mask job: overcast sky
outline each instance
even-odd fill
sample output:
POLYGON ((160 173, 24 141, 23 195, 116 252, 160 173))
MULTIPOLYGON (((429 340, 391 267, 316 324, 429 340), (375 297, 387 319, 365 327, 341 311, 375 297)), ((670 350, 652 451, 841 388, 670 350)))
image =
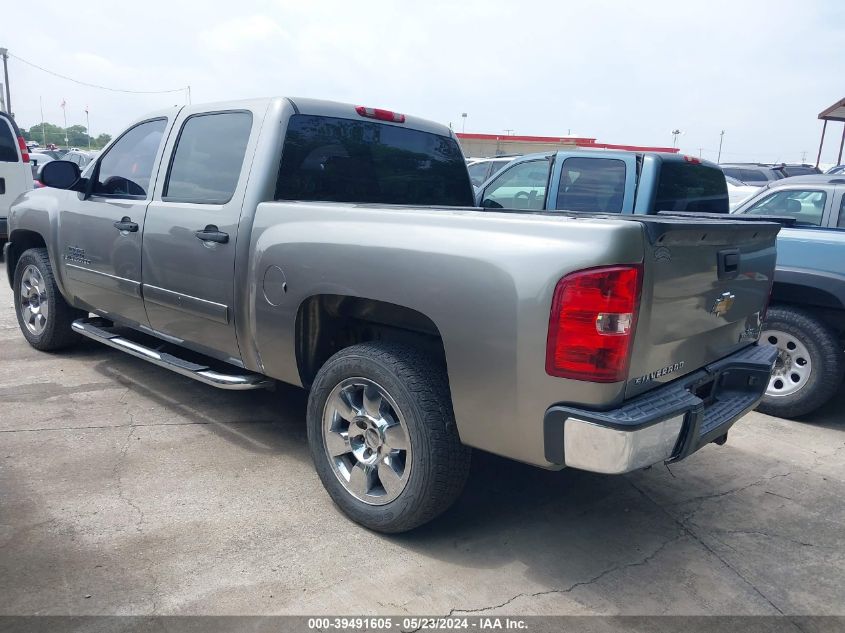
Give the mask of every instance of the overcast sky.
MULTIPOLYGON (((821 128, 817 113, 845 95, 845 2, 837 0, 703 2, 596 0, 441 1, 261 0, 182 2, 41 1, 35 5, 9 0, 3 3, 0 45, 23 59, 79 80, 119 89, 161 90, 191 86, 193 103, 256 96, 285 95, 323 98, 392 109, 450 124, 460 131, 462 111, 468 114, 465 131, 559 136, 569 132, 611 143, 671 145, 673 128, 683 130, 678 142, 684 152, 715 159, 720 130, 725 129, 722 161, 782 161, 815 160, 821 128)), ((84 106, 89 105, 92 134, 118 133, 128 121, 163 106, 184 102, 186 94, 130 95, 84 87, 43 73, 12 58, 9 64, 13 108, 20 125, 27 128, 40 121, 39 99, 43 99, 45 121, 62 124, 61 101, 66 99, 68 124, 85 124, 84 106)), ((843 124, 830 123, 822 162, 835 162, 843 124)))

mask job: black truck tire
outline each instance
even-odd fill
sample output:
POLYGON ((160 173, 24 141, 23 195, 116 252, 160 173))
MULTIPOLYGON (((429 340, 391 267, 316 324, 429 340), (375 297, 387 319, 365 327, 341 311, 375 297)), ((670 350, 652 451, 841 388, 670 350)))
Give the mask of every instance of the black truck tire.
POLYGON ((806 415, 825 404, 837 391, 842 382, 845 369, 845 357, 837 333, 809 310, 787 305, 780 305, 769 309, 759 342, 778 346, 779 355, 765 395, 757 409, 766 414, 786 418, 794 418, 806 415))
POLYGON ((460 442, 455 424, 445 367, 414 347, 400 344, 373 342, 350 346, 333 355, 318 372, 310 393, 307 411, 307 426, 310 452, 321 481, 337 506, 353 520, 370 529, 386 533, 404 532, 430 521, 451 506, 462 491, 469 472, 471 451, 460 442))
POLYGON ((74 320, 85 317, 86 313, 70 306, 65 300, 56 283, 46 247, 25 250, 18 260, 15 269, 13 287, 16 314, 21 331, 31 346, 42 351, 56 351, 76 343, 80 337, 72 330, 71 325, 74 320))

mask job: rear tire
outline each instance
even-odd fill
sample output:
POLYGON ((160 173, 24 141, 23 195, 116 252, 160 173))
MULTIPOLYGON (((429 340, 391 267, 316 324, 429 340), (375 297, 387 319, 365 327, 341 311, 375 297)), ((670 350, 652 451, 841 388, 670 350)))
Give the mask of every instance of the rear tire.
POLYGON ((451 506, 462 491, 469 472, 471 450, 460 443, 454 419, 445 367, 411 346, 375 342, 351 346, 333 355, 318 372, 309 397, 307 416, 309 446, 316 470, 324 486, 338 507, 354 521, 370 529, 386 533, 404 532, 430 521, 451 506))
POLYGON ((42 351, 55 351, 69 346, 79 341, 79 336, 73 332, 71 325, 74 320, 85 317, 86 313, 70 306, 63 297, 56 283, 46 248, 35 248, 24 251, 16 265, 13 286, 16 313, 21 331, 31 346, 42 351))
POLYGON ((777 306, 768 311, 760 342, 777 346, 779 354, 769 385, 758 410, 769 415, 787 418, 796 418, 810 413, 825 404, 837 391, 842 382, 845 371, 845 355, 836 332, 808 310, 791 306, 777 306))

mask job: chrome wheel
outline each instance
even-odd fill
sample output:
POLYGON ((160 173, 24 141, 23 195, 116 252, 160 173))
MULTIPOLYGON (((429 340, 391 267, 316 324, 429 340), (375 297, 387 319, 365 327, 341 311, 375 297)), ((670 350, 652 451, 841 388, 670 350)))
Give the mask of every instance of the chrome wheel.
POLYGON ((384 505, 396 499, 406 487, 412 464, 412 456, 408 429, 403 416, 395 402, 385 389, 369 379, 358 377, 342 380, 330 393, 323 412, 323 445, 334 474, 349 493, 359 500, 371 505, 384 505))
POLYGON ((780 397, 792 395, 805 387, 809 380, 812 370, 812 363, 808 349, 798 338, 786 332, 772 329, 763 331, 761 335, 760 341, 778 347, 778 356, 767 388, 766 395, 774 397, 780 397))
POLYGON ((35 265, 27 265, 23 272, 21 279, 19 306, 20 312, 24 325, 31 334, 38 336, 42 334, 47 324, 49 316, 49 304, 47 296, 46 284, 41 273, 35 265))

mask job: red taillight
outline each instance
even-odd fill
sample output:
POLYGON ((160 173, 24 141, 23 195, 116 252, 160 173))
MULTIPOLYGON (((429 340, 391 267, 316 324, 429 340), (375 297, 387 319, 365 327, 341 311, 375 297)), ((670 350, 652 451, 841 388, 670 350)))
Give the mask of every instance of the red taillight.
POLYGON ((585 270, 568 275, 558 282, 553 297, 547 341, 546 372, 552 376, 602 383, 618 382, 627 378, 632 339, 639 305, 641 284, 641 265, 605 267, 585 270))
POLYGON ((405 115, 387 110, 375 108, 369 108, 362 106, 357 106, 356 111, 360 116, 398 123, 405 123, 405 115))
POLYGON ((30 160, 28 148, 24 139, 22 136, 18 136, 18 142, 22 157, 22 161, 27 164, 30 160))
POLYGON ((700 159, 693 156, 685 155, 683 156, 684 160, 689 163, 696 164, 700 164, 701 160, 700 159))

